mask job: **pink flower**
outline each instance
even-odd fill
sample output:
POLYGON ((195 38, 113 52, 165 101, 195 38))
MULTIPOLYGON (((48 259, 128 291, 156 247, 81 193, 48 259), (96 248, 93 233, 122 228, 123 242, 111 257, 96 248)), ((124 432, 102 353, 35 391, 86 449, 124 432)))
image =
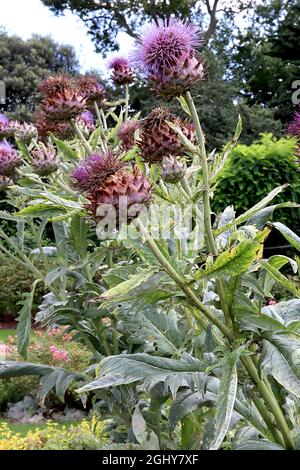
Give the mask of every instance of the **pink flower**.
POLYGON ((58 349, 55 345, 51 345, 49 349, 52 354, 53 359, 56 361, 68 362, 68 353, 66 350, 62 350, 58 349))
POLYGON ((9 346, 8 346, 5 344, 1 343, 0 346, 0 354, 5 354, 9 352, 10 350, 9 346))

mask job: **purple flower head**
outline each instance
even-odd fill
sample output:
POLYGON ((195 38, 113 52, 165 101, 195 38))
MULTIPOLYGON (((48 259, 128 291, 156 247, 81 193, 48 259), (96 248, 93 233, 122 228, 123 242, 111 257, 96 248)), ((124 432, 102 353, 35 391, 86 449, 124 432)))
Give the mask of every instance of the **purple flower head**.
POLYGON ((73 182, 73 186, 81 192, 85 192, 92 193, 98 190, 110 176, 118 172, 123 167, 123 163, 116 157, 110 153, 105 154, 94 154, 88 157, 82 164, 78 165, 73 172, 71 178, 73 182))
POLYGON ((4 114, 0 114, 0 138, 6 138, 11 137, 11 136, 13 132, 10 126, 10 121, 4 114))
POLYGON ((128 59, 124 57, 116 57, 112 59, 111 59, 108 65, 111 70, 112 68, 113 72, 113 80, 116 85, 123 85, 128 84, 133 82, 134 78, 134 76, 132 68, 130 67, 128 59))
POLYGON ((89 111, 85 111, 78 116, 77 120, 78 124, 82 126, 86 132, 87 135, 95 129, 95 122, 93 114, 89 111))
POLYGON ((123 123, 117 134, 118 136, 122 141, 122 150, 127 151, 131 149, 135 144, 135 138, 134 140, 135 133, 139 127, 138 122, 134 121, 128 121, 124 123, 123 123))
POLYGON ((114 57, 109 61, 108 66, 111 69, 116 69, 120 68, 127 67, 129 66, 129 62, 127 58, 123 57, 114 57))
POLYGON ((199 31, 197 27, 189 23, 184 22, 180 20, 172 19, 167 23, 162 21, 157 25, 153 23, 144 28, 137 40, 135 49, 131 55, 131 61, 133 65, 142 70, 153 83, 155 93, 167 99, 180 94, 191 87, 194 83, 203 77, 203 65, 195 56, 197 47, 202 44, 199 35, 199 31))
POLYGON ((21 123, 17 121, 11 121, 10 126, 12 129, 14 133, 15 137, 26 144, 30 143, 32 139, 36 139, 38 135, 37 129, 36 128, 33 124, 29 123, 21 123))
POLYGON ((295 112, 293 118, 293 119, 289 125, 288 126, 287 131, 288 133, 297 137, 300 139, 300 112, 295 112))
POLYGON ((176 66, 188 57, 194 54, 194 49, 201 44, 199 37, 199 31, 197 27, 189 23, 186 23, 180 20, 172 19, 167 23, 162 21, 157 25, 152 23, 143 29, 137 41, 136 47, 132 54, 132 63, 146 72, 146 74, 155 74, 163 69, 170 68, 176 66))
POLYGON ((7 127, 9 123, 9 119, 3 114, 0 114, 0 129, 3 128, 7 127))
POLYGON ((42 143, 40 143, 39 146, 32 150, 31 153, 33 160, 32 164, 35 172, 41 176, 47 176, 54 172, 59 168, 60 162, 57 156, 56 150, 52 147, 47 147, 42 143))
POLYGON ((10 176, 14 175, 15 169, 19 166, 21 165, 21 158, 19 154, 17 152, 8 142, 4 141, 0 143, 0 174, 4 176, 10 176))

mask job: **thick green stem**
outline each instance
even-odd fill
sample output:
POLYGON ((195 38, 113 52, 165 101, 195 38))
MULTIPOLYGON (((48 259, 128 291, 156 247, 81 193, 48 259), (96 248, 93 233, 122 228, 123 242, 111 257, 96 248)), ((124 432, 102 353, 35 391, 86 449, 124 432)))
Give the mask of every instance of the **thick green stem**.
POLYGON ((151 237, 140 222, 140 229, 143 235, 148 246, 151 250, 162 266, 169 275, 174 281, 182 290, 185 294, 188 299, 203 313, 205 317, 218 327, 218 328, 227 338, 230 342, 235 338, 231 330, 218 318, 200 301, 194 292, 187 284, 184 279, 180 276, 172 266, 151 237))
POLYGON ((129 101, 129 89, 128 84, 125 84, 125 112, 124 121, 125 123, 128 119, 128 115, 129 101))
POLYGON ((241 358, 241 359, 246 369, 256 386, 264 400, 265 404, 269 406, 272 413, 276 421, 278 427, 282 435, 286 449, 293 449, 294 447, 293 440, 288 426, 284 416, 278 403, 272 391, 261 379, 252 358, 249 356, 245 356, 241 358))
POLYGON ((199 144, 202 163, 203 191, 204 217, 204 222, 206 234, 208 249, 212 254, 216 254, 216 248, 212 229, 211 220, 210 197, 210 187, 209 174, 206 151, 205 144, 205 138, 201 126, 199 118, 197 113, 193 99, 189 91, 187 91, 184 95, 190 111, 195 127, 197 138, 199 144))
POLYGON ((253 401, 256 407, 264 421, 274 440, 276 442, 280 445, 284 447, 285 444, 281 435, 276 428, 274 422, 273 417, 269 412, 265 405, 264 401, 260 398, 255 398, 257 399, 253 399, 253 401))
POLYGON ((85 138, 81 130, 78 125, 75 121, 71 121, 70 123, 72 128, 74 132, 78 137, 85 149, 88 154, 90 155, 94 152, 93 151, 90 145, 85 138))

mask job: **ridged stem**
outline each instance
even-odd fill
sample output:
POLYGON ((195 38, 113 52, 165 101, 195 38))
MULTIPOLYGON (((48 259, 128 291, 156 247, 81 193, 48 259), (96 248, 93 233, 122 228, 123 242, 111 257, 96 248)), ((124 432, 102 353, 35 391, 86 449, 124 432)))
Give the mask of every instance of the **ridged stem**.
POLYGON ((89 156, 90 155, 94 152, 93 151, 90 145, 85 138, 81 130, 78 125, 75 121, 71 121, 70 124, 74 132, 77 136, 81 142, 85 149, 89 156))

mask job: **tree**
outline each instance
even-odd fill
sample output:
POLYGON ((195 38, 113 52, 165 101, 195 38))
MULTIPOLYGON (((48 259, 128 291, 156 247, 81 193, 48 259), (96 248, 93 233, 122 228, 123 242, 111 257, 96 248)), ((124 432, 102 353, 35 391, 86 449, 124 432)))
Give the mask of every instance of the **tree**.
POLYGON ((256 3, 252 0, 171 0, 167 1, 147 0, 117 0, 113 1, 93 0, 43 0, 41 1, 52 10, 56 15, 63 15, 66 10, 69 10, 80 17, 86 25, 98 51, 104 52, 117 49, 116 36, 119 31, 124 31, 132 37, 136 37, 137 31, 140 25, 146 22, 151 21, 167 20, 173 15, 179 18, 191 19, 203 29, 203 36, 206 43, 213 37, 222 16, 231 17, 252 7, 256 3), (207 27, 202 27, 204 23, 207 27))
POLYGON ((26 41, 16 36, 9 36, 5 31, 0 31, 0 54, 1 58, 0 71, 0 80, 4 81, 6 89, 6 103, 0 107, 1 111, 4 111, 13 117, 23 120, 29 119, 35 107, 35 98, 34 94, 37 84, 43 80, 48 74, 64 71, 68 73, 77 73, 79 70, 79 66, 74 49, 70 46, 60 45, 54 41, 49 37, 44 37, 34 36, 30 39, 26 41))
POLYGON ((300 14, 300 0, 282 1, 275 0, 259 8, 254 12, 252 27, 244 33, 238 33, 235 50, 232 55, 231 69, 233 73, 243 85, 243 93, 246 101, 249 105, 258 104, 274 109, 276 118, 285 123, 289 121, 293 108, 292 98, 292 83, 299 78, 300 55, 298 46, 300 29, 297 19, 300 14))

